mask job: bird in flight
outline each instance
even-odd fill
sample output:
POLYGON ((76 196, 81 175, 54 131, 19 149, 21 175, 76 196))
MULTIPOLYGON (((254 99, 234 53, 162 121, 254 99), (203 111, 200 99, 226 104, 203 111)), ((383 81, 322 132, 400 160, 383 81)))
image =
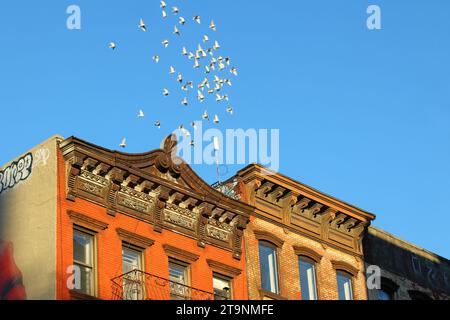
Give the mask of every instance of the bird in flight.
POLYGON ((186 22, 185 18, 180 16, 179 19, 179 24, 184 25, 186 22))
POLYGON ((213 121, 216 125, 217 124, 219 123, 219 119, 218 115, 215 115, 213 121))
POLYGON ((213 46, 214 50, 216 50, 220 48, 220 46, 217 40, 215 41, 213 46))
POLYGON ((201 102, 203 102, 205 98, 201 91, 199 89, 198 92, 198 100, 201 102))
POLYGON ((172 66, 170 66, 169 70, 169 74, 174 74, 175 72, 175 68, 172 66))
POLYGON ((144 112, 141 108, 141 110, 139 110, 138 115, 139 118, 144 118, 145 114, 144 116, 144 112))
POLYGON ((155 122, 155 126, 159 129, 160 129, 161 125, 160 121, 159 120, 155 122))
POLYGON ((166 38, 166 40, 163 40, 162 43, 163 44, 165 48, 167 48, 169 44, 169 42, 166 38))
POLYGON ((238 75, 237 70, 235 67, 232 67, 230 70, 231 73, 236 76, 238 75))
POLYGON ((167 14, 165 10, 162 10, 162 17, 165 18, 167 17, 167 14))
POLYGON ((188 105, 188 100, 186 96, 182 101, 181 103, 186 106, 188 105))
POLYGON ((126 138, 123 138, 119 146, 122 148, 125 148, 126 146, 126 138))
POLYGON ((191 125, 194 129, 195 131, 197 129, 197 125, 196 122, 192 122, 191 125))
POLYGON ((139 24, 139 28, 143 31, 145 32, 147 29, 147 28, 143 19, 141 17, 139 24))
POLYGON ((183 81, 183 77, 181 73, 179 73, 177 77, 177 81, 180 83, 184 82, 183 81))
POLYGON ((165 88, 163 90, 163 94, 164 96, 168 96, 169 94, 169 90, 165 88))
POLYGON ((166 5, 165 1, 160 1, 160 6, 161 8, 165 8, 166 6, 166 5))
POLYGON ((207 112, 207 110, 205 110, 202 116, 203 119, 205 120, 209 120, 209 116, 207 112))
POLYGON ((231 116, 233 113, 233 109, 230 105, 226 110, 229 114, 230 113, 231 116))
POLYGON ((203 38, 203 42, 207 43, 205 42, 209 41, 209 37, 206 35, 204 35, 203 38))
POLYGON ((157 55, 155 55, 151 58, 156 62, 154 63, 158 63, 160 59, 161 58, 157 55))
POLYGON ((199 24, 201 24, 201 17, 198 15, 197 15, 193 17, 193 20, 199 24))
POLYGON ((178 7, 174 6, 173 8, 172 6, 172 13, 176 15, 177 13, 178 15, 179 11, 178 7))
POLYGON ((186 56, 188 53, 186 48, 184 47, 182 47, 182 55, 186 56))
POLYGON ((180 36, 180 32, 176 25, 175 24, 173 33, 179 36, 180 36))
POLYGON ((209 27, 211 30, 216 31, 216 26, 213 20, 212 20, 209 27))
POLYGON ((114 42, 110 42, 108 46, 109 46, 110 49, 114 50, 116 48, 116 44, 114 42))

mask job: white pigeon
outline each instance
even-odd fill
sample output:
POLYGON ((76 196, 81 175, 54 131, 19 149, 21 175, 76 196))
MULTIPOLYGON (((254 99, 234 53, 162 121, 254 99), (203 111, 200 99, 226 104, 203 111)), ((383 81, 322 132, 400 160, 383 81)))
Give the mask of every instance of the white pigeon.
POLYGON ((166 40, 163 40, 162 43, 163 44, 165 48, 167 48, 169 44, 169 42, 166 38, 166 40))
POLYGON ((192 122, 191 124, 195 131, 197 129, 197 125, 196 122, 192 122))
POLYGON ((175 14, 175 15, 179 13, 179 9, 178 8, 174 6, 173 8, 172 6, 172 13, 175 14))
POLYGON ((209 120, 209 116, 207 112, 207 110, 205 110, 202 116, 203 119, 205 120, 209 120))
POLYGON ((198 92, 198 100, 201 102, 203 102, 205 98, 201 91, 199 89, 198 92))
POLYGON ((219 102, 223 100, 223 97, 218 93, 216 93, 216 102, 219 102))
POLYGON ((116 44, 114 42, 110 42, 108 46, 109 46, 110 49, 114 50, 116 48, 116 44))
POLYGON ((144 116, 144 112, 141 108, 141 110, 139 110, 138 115, 139 118, 144 118, 145 114, 144 116))
POLYGON ((201 23, 201 17, 198 15, 197 15, 193 17, 193 20, 199 24, 201 23))
POLYGON ((230 70, 231 73, 236 76, 238 75, 236 67, 232 67, 230 70))
POLYGON ((188 58, 191 59, 195 58, 195 55, 191 52, 189 52, 188 58))
POLYGON ((177 81, 180 83, 184 82, 183 81, 183 77, 181 73, 179 73, 177 77, 177 81))
POLYGON ((194 140, 191 140, 190 142, 190 146, 194 147, 194 140))
POLYGON ((214 93, 214 89, 209 89, 208 92, 208 94, 213 94, 214 93))
POLYGON ((170 66, 169 70, 169 74, 174 74, 175 72, 175 68, 172 66, 170 66))
POLYGON ((198 69, 200 66, 199 62, 197 61, 199 60, 195 60, 194 67, 194 68, 198 69))
POLYGON ((188 91, 187 84, 181 86, 181 90, 186 91, 188 91))
POLYGON ((211 30, 216 31, 216 26, 213 20, 212 20, 209 27, 211 30))
POLYGON ((220 70, 224 70, 226 68, 224 64, 221 62, 220 61, 218 65, 219 69, 220 70))
POLYGON ((125 148, 126 146, 126 138, 123 138, 119 146, 122 148, 125 148))
POLYGON ((164 96, 168 96, 169 94, 169 90, 165 88, 163 90, 163 94, 164 96))
POLYGON ((203 38, 203 42, 207 43, 205 42, 209 41, 209 37, 206 35, 204 35, 203 38))
POLYGON ((143 31, 145 32, 147 29, 144 21, 141 17, 139 24, 139 28, 143 31))
POLYGON ((162 17, 165 18, 167 17, 167 14, 165 10, 162 10, 162 17))
POLYGON ((215 115, 213 121, 214 123, 218 124, 219 123, 219 119, 218 115, 215 115))
POLYGON ((186 48, 184 46, 182 49, 182 55, 186 56, 188 53, 186 48))
POLYGON ((155 126, 159 129, 160 129, 161 125, 160 121, 159 120, 155 122, 155 126))
POLYGON ((215 41, 213 46, 214 50, 216 50, 220 48, 220 46, 217 40, 215 41))
POLYGON ((184 17, 179 17, 179 24, 183 25, 187 22, 186 21, 184 17))
POLYGON ((160 6, 161 8, 165 8, 166 6, 166 5, 165 1, 160 1, 160 6))
POLYGON ((175 24, 173 33, 179 36, 180 36, 180 32, 176 25, 175 24))
POLYGON ((225 79, 224 82, 225 83, 230 86, 232 86, 232 83, 230 79, 225 79))
POLYGON ((185 105, 186 107, 188 104, 188 100, 186 96, 182 101, 181 104, 185 105))
POLYGON ((225 57, 225 59, 224 59, 226 64, 229 66, 230 65, 230 61, 231 61, 229 57, 225 57))
POLYGON ((210 73, 210 68, 207 66, 205 66, 205 73, 208 74, 210 73))
POLYGON ((158 63, 160 59, 161 58, 157 55, 155 55, 151 58, 156 62, 154 63, 158 63))
POLYGON ((232 115, 233 114, 233 110, 232 106, 230 106, 225 110, 232 115))

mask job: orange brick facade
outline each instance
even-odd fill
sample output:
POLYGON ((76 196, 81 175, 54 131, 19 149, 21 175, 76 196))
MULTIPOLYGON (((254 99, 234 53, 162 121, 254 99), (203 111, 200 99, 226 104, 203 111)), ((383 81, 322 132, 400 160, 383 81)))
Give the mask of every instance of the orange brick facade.
MULTIPOLYGON (((59 150, 58 155, 58 186, 57 251, 57 299, 73 299, 73 292, 68 289, 67 282, 70 276, 67 270, 73 263, 73 227, 77 225, 95 232, 96 251, 96 282, 95 297, 102 299, 112 299, 112 293, 111 279, 120 276, 122 272, 122 246, 123 242, 116 230, 121 229, 125 230, 132 234, 154 240, 153 244, 143 250, 144 271, 165 279, 169 279, 169 255, 163 247, 168 245, 196 256, 195 261, 187 261, 191 287, 213 293, 213 271, 232 277, 232 299, 248 299, 245 259, 245 254, 239 259, 235 259, 230 251, 211 245, 199 246, 196 239, 165 229, 160 232, 155 232, 153 225, 119 212, 114 216, 108 215, 106 208, 92 202, 77 197, 74 201, 68 200, 66 191, 67 179, 67 164, 59 150), (72 211, 101 223, 105 225, 97 231, 89 226, 89 222, 75 221, 69 216, 72 211), (226 275, 227 271, 217 267, 211 261, 231 268, 235 274, 226 275)), ((242 243, 241 251, 244 252, 242 243)))

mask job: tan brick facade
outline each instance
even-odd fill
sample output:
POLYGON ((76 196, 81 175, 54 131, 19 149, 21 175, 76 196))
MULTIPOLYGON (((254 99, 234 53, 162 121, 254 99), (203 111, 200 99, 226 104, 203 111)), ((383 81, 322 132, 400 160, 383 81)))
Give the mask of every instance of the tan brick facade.
POLYGON ((337 276, 337 271, 343 271, 351 277, 353 300, 367 300, 366 281, 362 247, 362 236, 375 216, 279 174, 268 174, 260 165, 251 165, 237 173, 236 179, 240 180, 237 189, 241 196, 241 200, 256 208, 244 233, 247 269, 249 299, 255 300, 264 299, 284 299, 295 300, 302 299, 299 264, 299 256, 305 256, 314 261, 317 293, 317 298, 321 300, 339 300, 337 276), (262 290, 259 251, 259 241, 265 241, 273 244, 277 249, 279 295, 262 290))

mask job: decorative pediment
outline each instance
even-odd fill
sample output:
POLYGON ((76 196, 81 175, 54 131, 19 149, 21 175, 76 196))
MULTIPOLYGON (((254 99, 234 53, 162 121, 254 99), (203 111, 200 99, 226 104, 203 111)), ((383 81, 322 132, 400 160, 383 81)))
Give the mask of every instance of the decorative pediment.
POLYGON ((160 232, 164 229, 174 230, 187 236, 197 239, 199 247, 211 244, 230 250, 236 259, 240 259, 242 234, 249 220, 253 207, 226 196, 206 183, 180 158, 176 157, 176 137, 172 135, 164 140, 160 149, 143 154, 128 154, 99 147, 73 137, 63 141, 59 146, 66 163, 67 175, 66 195, 69 200, 80 198, 96 203, 106 208, 109 215, 125 214, 152 224, 155 231, 160 232))

